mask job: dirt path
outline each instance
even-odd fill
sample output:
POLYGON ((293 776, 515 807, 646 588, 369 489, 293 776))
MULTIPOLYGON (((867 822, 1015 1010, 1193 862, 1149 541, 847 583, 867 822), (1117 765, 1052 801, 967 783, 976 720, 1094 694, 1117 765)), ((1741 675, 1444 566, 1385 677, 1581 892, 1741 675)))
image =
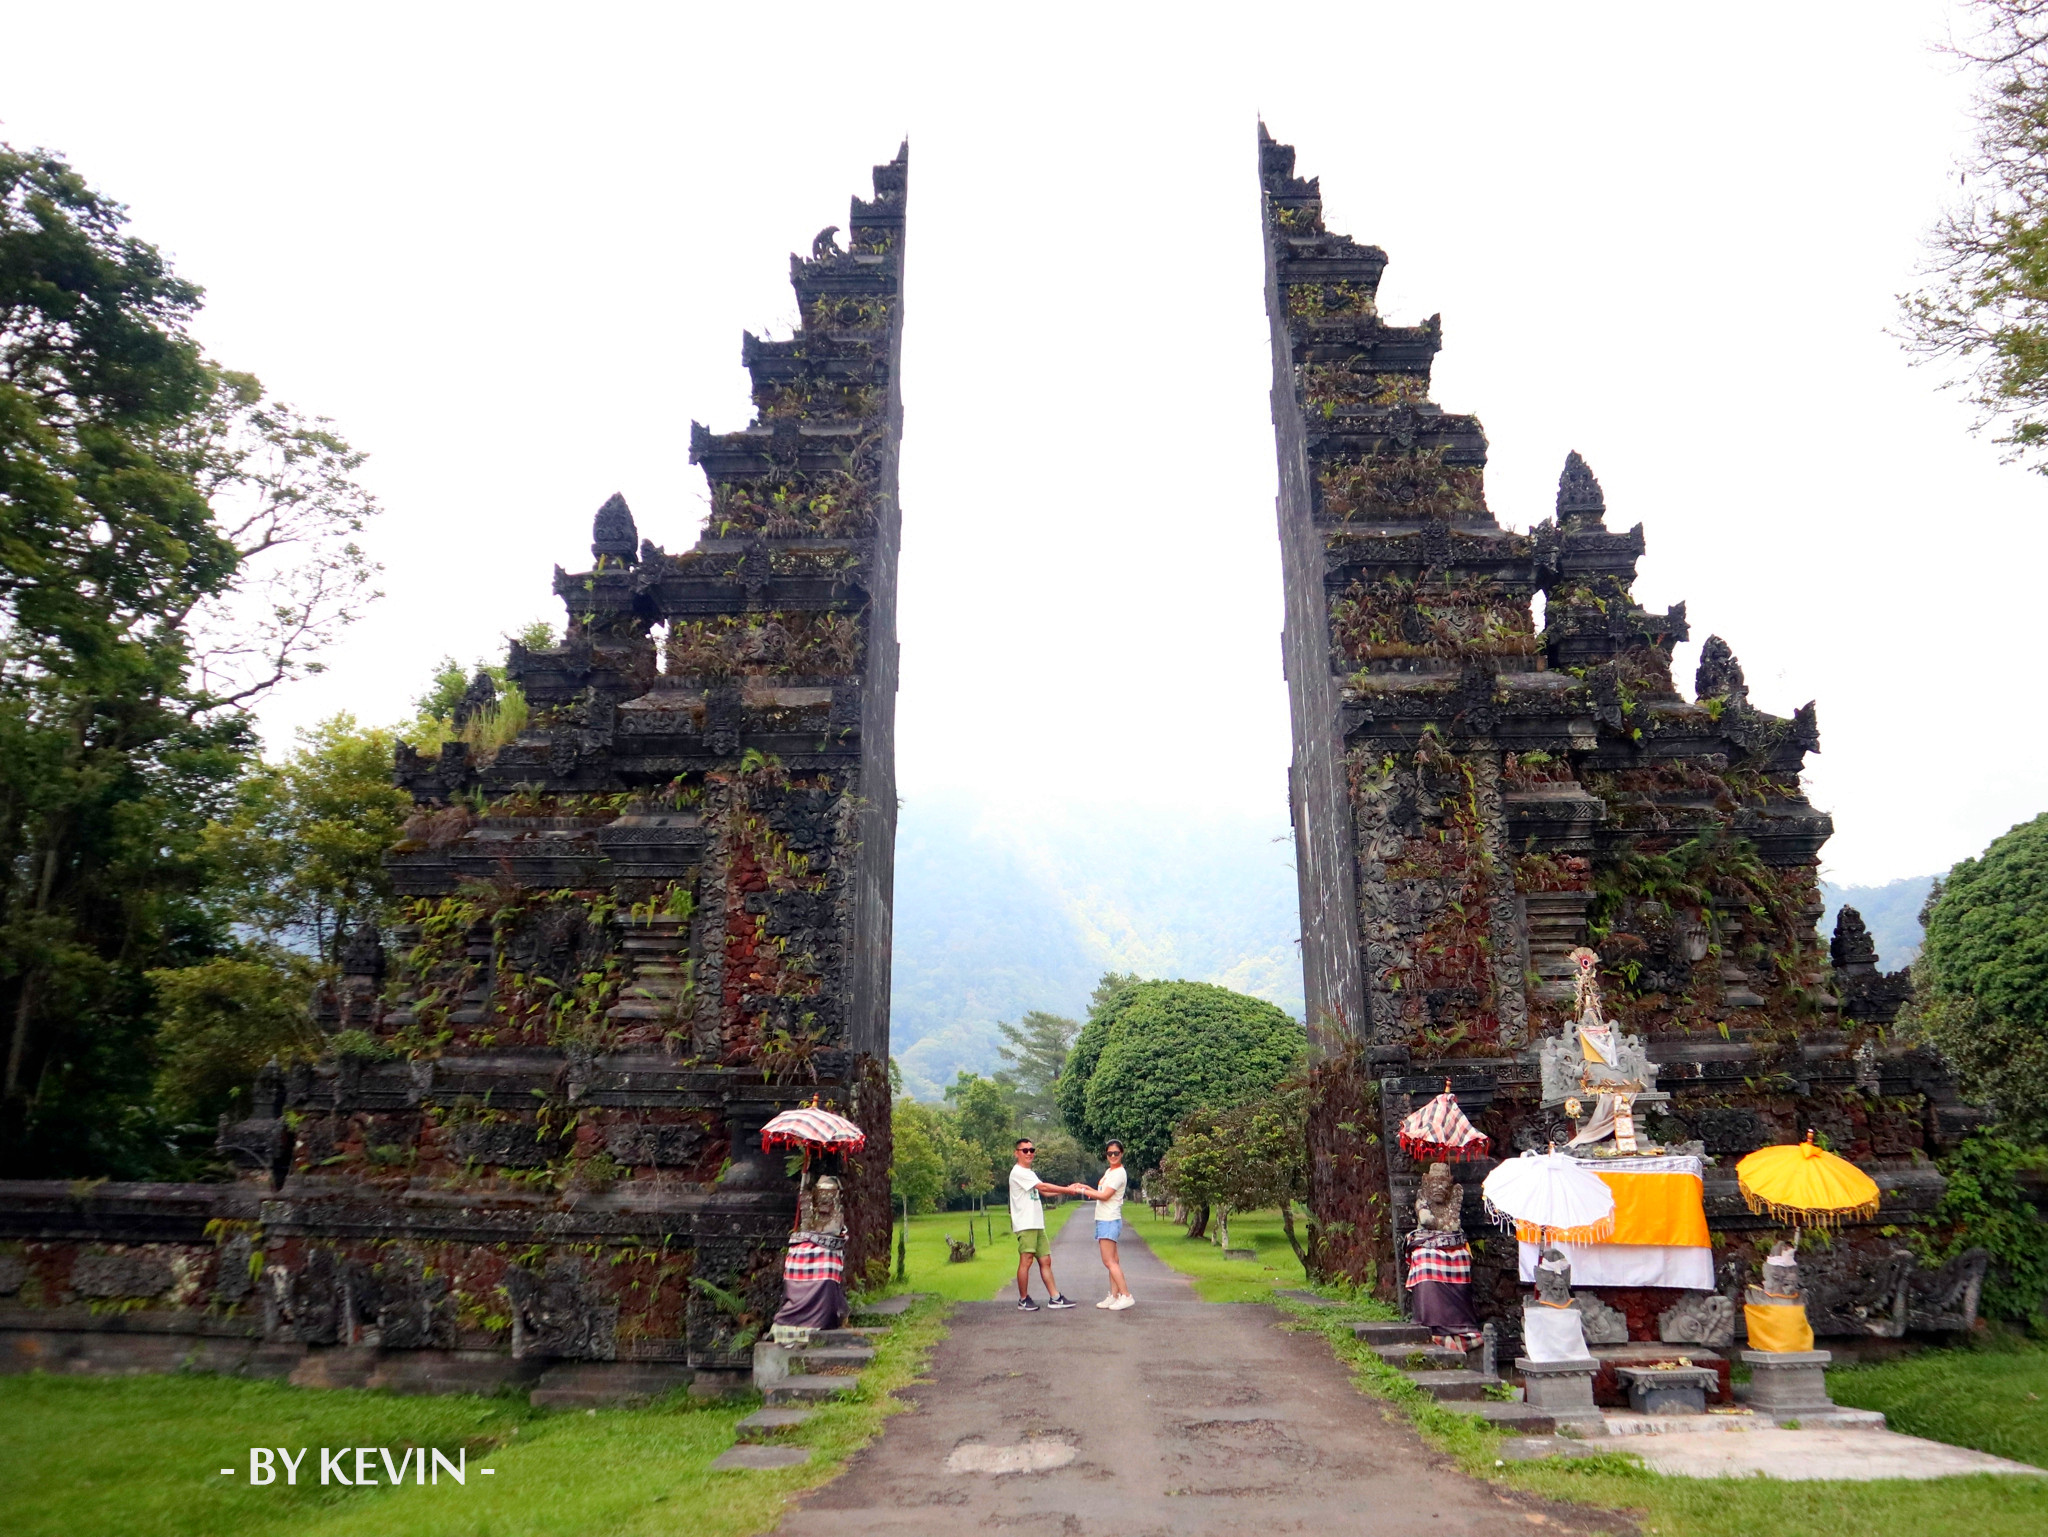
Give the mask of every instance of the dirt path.
POLYGON ((881 1438, 784 1520, 784 1537, 917 1537, 997 1531, 1065 1537, 1270 1537, 1281 1532, 1402 1536, 1629 1529, 1627 1522, 1500 1494, 1427 1449, 1399 1416, 1357 1392, 1321 1337, 1282 1330, 1270 1306, 1205 1304, 1139 1240, 1126 1240, 1121 1255, 1138 1306, 1115 1314, 1092 1306, 1107 1290, 1085 1211, 1055 1241, 1055 1270, 1061 1286, 1082 1305, 1071 1312, 1019 1314, 1012 1300, 956 1304, 927 1382, 908 1390, 917 1409, 890 1419, 881 1438))

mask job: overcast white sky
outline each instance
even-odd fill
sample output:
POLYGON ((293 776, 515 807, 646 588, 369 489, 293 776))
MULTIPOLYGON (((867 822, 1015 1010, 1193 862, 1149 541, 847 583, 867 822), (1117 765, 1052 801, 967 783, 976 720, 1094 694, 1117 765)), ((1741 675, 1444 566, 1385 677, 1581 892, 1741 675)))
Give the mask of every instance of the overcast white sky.
POLYGON ((1283 811, 1287 739, 1253 136, 1258 113, 1322 181, 1330 226, 1387 248, 1386 313, 1446 320, 1435 398, 1481 416, 1493 444, 1490 501, 1517 528, 1546 516, 1566 450, 1584 451, 1607 488, 1611 522, 1646 524, 1645 602, 1687 599, 1696 637, 1726 636, 1768 708, 1818 699, 1824 745, 1811 788, 1837 820, 1829 873, 1859 883, 1939 869, 2045 807, 2039 649, 2045 480, 2008 467, 1886 333, 1966 144, 1968 81, 1932 50, 1950 19, 1944 4, 1615 6, 1039 7, 741 6, 26 5, 0 2, 0 137, 61 150, 211 295, 199 331, 211 350, 353 438, 387 510, 372 538, 387 590, 316 679, 269 709, 272 737, 338 709, 393 720, 443 652, 474 659, 550 606, 549 568, 586 562, 591 512, 622 489, 646 534, 674 550, 691 543, 704 495, 685 448, 691 418, 731 430, 747 418, 739 334, 793 323, 786 264, 909 133, 913 160, 906 353, 901 774, 906 797, 964 788, 1017 803, 1128 799, 1156 818, 1205 803, 1283 811))

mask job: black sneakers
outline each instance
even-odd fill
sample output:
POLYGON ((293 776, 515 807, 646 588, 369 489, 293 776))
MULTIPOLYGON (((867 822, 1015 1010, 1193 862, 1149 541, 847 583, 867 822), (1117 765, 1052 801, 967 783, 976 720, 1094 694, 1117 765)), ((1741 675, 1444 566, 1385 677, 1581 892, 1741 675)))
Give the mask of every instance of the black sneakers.
POLYGON ((1072 1309, 1077 1305, 1071 1300, 1061 1294, 1053 1297, 1048 1303, 1048 1307, 1054 1310, 1072 1309))
POLYGON ((1033 1313, 1039 1311, 1038 1305, 1026 1296, 1018 1303, 1018 1312, 1033 1313))

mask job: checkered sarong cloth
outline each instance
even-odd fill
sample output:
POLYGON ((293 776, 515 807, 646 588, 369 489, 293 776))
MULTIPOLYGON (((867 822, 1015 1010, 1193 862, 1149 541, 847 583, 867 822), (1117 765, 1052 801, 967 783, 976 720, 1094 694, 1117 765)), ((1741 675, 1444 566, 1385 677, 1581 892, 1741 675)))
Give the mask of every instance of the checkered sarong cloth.
POLYGON ((1462 1235, 1434 1232, 1414 1235, 1410 1241, 1412 1245, 1406 1285, 1411 1289, 1421 1282, 1469 1283, 1471 1279, 1471 1249, 1462 1235))
POLYGON ((820 1280, 843 1281, 845 1261, 845 1240, 842 1236, 801 1233, 792 1237, 787 1247, 783 1274, 786 1282, 820 1280))

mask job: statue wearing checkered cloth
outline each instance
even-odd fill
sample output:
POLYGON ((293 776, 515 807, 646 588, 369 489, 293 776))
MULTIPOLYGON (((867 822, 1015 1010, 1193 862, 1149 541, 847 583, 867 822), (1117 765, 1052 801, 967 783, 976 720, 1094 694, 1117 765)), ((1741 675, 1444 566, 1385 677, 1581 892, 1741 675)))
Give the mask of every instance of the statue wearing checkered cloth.
POLYGON ((1425 1172, 1416 1204, 1417 1227, 1408 1237, 1408 1269, 1406 1285, 1411 1297, 1411 1316, 1440 1342, 1470 1345, 1481 1337, 1471 1302, 1471 1251, 1462 1231, 1462 1191, 1446 1163, 1434 1163, 1425 1172))
POLYGON ((785 1299, 772 1322, 779 1329, 830 1329, 842 1326, 847 1316, 844 1282, 846 1231, 839 1179, 828 1175, 817 1180, 800 1200, 799 1224, 787 1243, 783 1273, 785 1299))

